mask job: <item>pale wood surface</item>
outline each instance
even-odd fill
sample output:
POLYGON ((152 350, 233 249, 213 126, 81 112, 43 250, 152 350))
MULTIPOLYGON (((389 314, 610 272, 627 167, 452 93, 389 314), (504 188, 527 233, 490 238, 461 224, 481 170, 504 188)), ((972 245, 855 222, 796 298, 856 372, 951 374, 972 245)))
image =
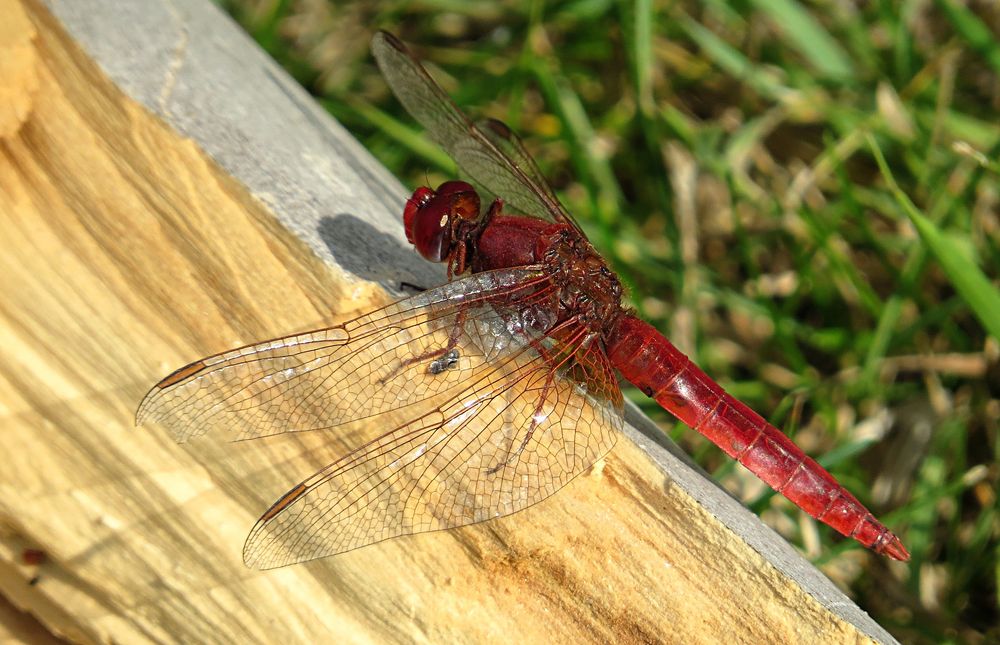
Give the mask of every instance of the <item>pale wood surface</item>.
MULTIPOLYGON (((892 639, 751 515, 659 445, 631 430, 604 463, 542 504, 510 517, 463 529, 398 539, 315 563, 266 572, 247 571, 240 559, 241 544, 254 519, 276 497, 350 443, 335 437, 325 446, 296 441, 173 444, 158 428, 133 428, 134 407, 149 386, 176 366, 229 347, 304 329, 388 300, 378 284, 441 279, 407 251, 397 225, 403 190, 296 89, 208 2, 113 3, 0 0, 0 298, 0 546, 0 593, 54 632, 76 641, 307 642, 338 636, 338 642, 432 641, 625 642, 865 642, 892 639), (22 563, 23 548, 43 548, 49 555, 39 567, 22 563)), ((0 617, 6 637, 28 639, 6 611, 0 617)))

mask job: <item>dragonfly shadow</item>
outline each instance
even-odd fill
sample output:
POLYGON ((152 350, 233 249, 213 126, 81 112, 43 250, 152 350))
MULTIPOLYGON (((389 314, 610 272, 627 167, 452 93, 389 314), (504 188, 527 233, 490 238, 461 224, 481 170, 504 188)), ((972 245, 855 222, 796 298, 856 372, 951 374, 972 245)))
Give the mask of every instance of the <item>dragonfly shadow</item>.
POLYGON ((328 248, 341 267, 363 280, 377 282, 392 291, 399 292, 403 283, 429 288, 441 285, 446 281, 444 265, 436 266, 420 258, 410 245, 401 242, 399 237, 381 231, 366 221, 350 213, 340 213, 335 215, 321 218, 318 228, 319 237, 328 248))
MULTIPOLYGON (((676 466, 670 464, 670 460, 660 451, 665 451, 699 475, 702 495, 709 489, 714 489, 713 496, 723 495, 741 504, 737 496, 729 491, 709 473, 699 465, 654 422, 650 419, 632 402, 626 402, 625 411, 626 425, 624 429, 625 435, 642 450, 651 457, 663 472, 669 475, 676 466)), ((678 485, 673 475, 664 478, 663 491, 669 498, 671 487, 678 485)), ((691 489, 686 486, 680 486, 690 495, 691 489)))

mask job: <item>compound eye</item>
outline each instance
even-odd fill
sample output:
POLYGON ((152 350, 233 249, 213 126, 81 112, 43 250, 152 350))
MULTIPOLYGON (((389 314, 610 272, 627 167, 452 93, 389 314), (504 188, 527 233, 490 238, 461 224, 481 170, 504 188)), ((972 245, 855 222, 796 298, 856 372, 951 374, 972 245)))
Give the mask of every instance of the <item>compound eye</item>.
POLYGON ((480 217, 480 198, 474 187, 463 181, 455 180, 441 184, 435 193, 438 198, 450 197, 450 207, 449 214, 454 217, 459 217, 465 220, 474 221, 480 217))
POLYGON ((442 262, 448 259, 451 249, 451 239, 452 197, 436 194, 416 209, 409 223, 407 237, 421 255, 432 262, 442 262))
POLYGON ((453 180, 442 183, 435 192, 439 195, 449 195, 461 193, 474 193, 476 192, 473 186, 465 181, 457 180, 453 180))
POLYGON ((403 214, 405 234, 409 243, 414 244, 414 221, 418 213, 431 199, 436 193, 428 187, 423 186, 416 189, 412 195, 407 201, 403 214))
POLYGON ((479 216, 480 201, 477 193, 471 185, 462 181, 450 181, 444 183, 435 191, 425 187, 418 188, 408 201, 404 213, 404 226, 408 240, 424 258, 436 262, 447 261, 452 251, 452 234, 459 221, 476 221, 479 216))

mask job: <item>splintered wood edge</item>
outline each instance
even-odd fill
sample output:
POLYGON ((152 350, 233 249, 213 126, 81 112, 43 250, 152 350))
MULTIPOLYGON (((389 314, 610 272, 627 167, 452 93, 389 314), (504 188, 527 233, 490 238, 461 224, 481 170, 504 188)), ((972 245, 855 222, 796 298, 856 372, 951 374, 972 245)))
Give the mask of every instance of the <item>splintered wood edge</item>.
MULTIPOLYGON (((305 242, 320 258, 358 277, 393 289, 401 281, 432 285, 444 280, 441 270, 418 261, 416 254, 395 252, 405 245, 397 211, 406 191, 388 173, 226 17, 208 2, 186 4, 182 15, 172 3, 129 0, 111 5, 94 0, 43 0, 63 27, 124 93, 191 139, 273 213, 278 222, 305 242), (323 220, 332 214, 352 216, 365 223, 353 232, 387 242, 322 236, 323 220), (342 184, 336 169, 347 166, 366 178, 363 186, 342 184)), ((676 453, 657 428, 634 407, 629 408, 627 434, 669 479, 715 516, 762 558, 832 614, 876 641, 896 642, 789 545, 676 453)))

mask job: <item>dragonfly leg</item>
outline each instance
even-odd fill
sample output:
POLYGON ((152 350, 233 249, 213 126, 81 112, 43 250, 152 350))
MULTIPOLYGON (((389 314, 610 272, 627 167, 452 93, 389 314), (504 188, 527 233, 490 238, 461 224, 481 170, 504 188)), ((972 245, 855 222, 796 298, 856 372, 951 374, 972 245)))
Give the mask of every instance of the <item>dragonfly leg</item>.
POLYGON ((460 218, 455 218, 451 237, 455 241, 448 265, 448 280, 451 281, 454 276, 461 275, 469 268, 468 260, 470 255, 475 255, 476 242, 484 230, 496 215, 499 215, 503 207, 503 200, 496 197, 480 221, 473 223, 460 218))
POLYGON ((558 370, 571 361, 578 360, 577 351, 580 346, 580 341, 588 336, 586 328, 580 326, 580 317, 575 316, 564 321, 552 329, 547 333, 551 338, 564 341, 562 349, 554 353, 549 350, 542 342, 532 341, 532 345, 539 353, 549 366, 538 401, 533 411, 530 424, 528 429, 516 450, 511 453, 505 461, 488 470, 488 474, 493 474, 509 464, 521 454, 528 444, 537 428, 548 416, 544 410, 545 402, 554 383, 558 370), (567 347, 571 351, 564 351, 567 347))
POLYGON ((428 372, 432 374, 439 374, 454 366, 458 361, 460 357, 460 352, 456 349, 452 349, 430 363, 428 367, 428 372))
POLYGON ((451 259, 448 264, 447 271, 447 278, 449 282, 453 280, 454 276, 463 274, 465 270, 468 251, 466 242, 463 240, 457 242, 455 248, 452 253, 451 259))
POLYGON ((460 357, 457 347, 460 335, 466 321, 466 309, 459 309, 454 325, 449 333, 449 338, 445 347, 439 349, 427 351, 422 354, 402 360, 398 366, 379 380, 380 386, 395 377, 398 373, 415 363, 430 361, 427 371, 432 374, 439 374, 454 366, 460 357))
POLYGON ((503 462, 489 469, 486 473, 491 475, 496 473, 501 469, 511 464, 523 451, 527 446, 539 424, 548 417, 544 412, 544 405, 550 390, 555 380, 556 371, 554 368, 548 372, 537 403, 531 417, 531 422, 527 431, 517 448, 512 452, 508 456, 503 462))
POLYGON ((500 197, 496 197, 484 216, 478 226, 479 230, 485 229, 490 223, 495 216, 499 215, 503 207, 503 201, 500 197))

